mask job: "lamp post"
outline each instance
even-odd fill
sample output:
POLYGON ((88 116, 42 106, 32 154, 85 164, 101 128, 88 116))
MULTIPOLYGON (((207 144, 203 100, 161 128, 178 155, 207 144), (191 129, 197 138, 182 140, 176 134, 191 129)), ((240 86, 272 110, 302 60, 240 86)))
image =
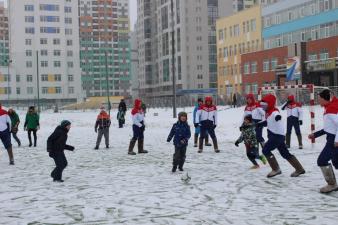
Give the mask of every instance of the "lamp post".
POLYGON ((171 0, 171 9, 172 27, 172 79, 173 97, 173 118, 175 118, 177 117, 176 100, 176 84, 175 67, 175 30, 174 13, 174 4, 173 0, 171 0))
POLYGON ((108 55, 106 49, 105 52, 105 64, 106 80, 106 92, 108 104, 109 116, 110 116, 111 105, 110 101, 109 86, 108 69, 108 63, 107 59, 108 55))
POLYGON ((9 55, 7 61, 6 59, 7 67, 7 97, 8 103, 9 105, 10 95, 10 65, 12 62, 12 61, 9 57, 9 55))

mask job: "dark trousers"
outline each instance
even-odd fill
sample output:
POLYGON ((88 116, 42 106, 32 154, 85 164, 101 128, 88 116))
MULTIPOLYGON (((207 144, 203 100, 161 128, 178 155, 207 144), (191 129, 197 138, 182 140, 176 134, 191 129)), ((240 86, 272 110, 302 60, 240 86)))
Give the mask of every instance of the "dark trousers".
POLYGON ((21 144, 20 140, 17 136, 17 132, 12 132, 12 135, 16 142, 20 145, 21 144))
POLYGON ((119 126, 119 128, 123 128, 124 122, 124 120, 118 120, 119 126))
POLYGON ((100 145, 103 135, 105 139, 105 144, 107 148, 109 145, 109 128, 104 128, 102 129, 98 129, 98 135, 96 143, 96 147, 100 147, 98 146, 100 145))
POLYGON ((51 172, 51 177, 55 180, 61 180, 62 178, 62 173, 64 169, 65 169, 68 164, 67 160, 65 156, 64 152, 60 152, 58 153, 50 153, 49 156, 54 159, 55 165, 56 165, 55 169, 51 172))
MULTIPOLYGON (((258 128, 256 125, 255 130, 256 134, 256 138, 259 143, 264 142, 265 142, 265 140, 262 135, 263 135, 263 126, 259 126, 258 128)), ((253 120, 255 124, 256 124, 262 120, 253 120)))
POLYGON ((175 145, 175 152, 173 156, 173 166, 179 166, 181 168, 183 167, 186 157, 186 146, 184 147, 176 147, 175 145))
POLYGON ((28 137, 30 145, 32 144, 31 134, 33 131, 34 141, 34 145, 36 145, 37 139, 37 129, 28 129, 28 137))
POLYGON ((281 135, 274 134, 272 133, 268 130, 268 140, 265 144, 262 151, 264 155, 268 158, 272 155, 272 151, 277 148, 279 152, 284 159, 290 159, 292 156, 286 146, 285 141, 285 136, 281 135))
POLYGON ((208 134, 209 134, 212 139, 216 139, 215 130, 213 126, 213 122, 211 121, 202 121, 201 124, 201 128, 200 132, 201 138, 205 139, 208 134))
POLYGON ((299 121, 298 117, 290 116, 288 117, 287 118, 287 133, 285 134, 290 135, 291 135, 292 130, 293 126, 297 135, 301 135, 300 127, 299 122, 299 121))
POLYGON ((258 164, 255 159, 259 159, 259 157, 258 148, 256 147, 252 147, 246 146, 246 151, 248 159, 255 165, 259 165, 258 164))
POLYGON ((136 141, 137 140, 143 140, 144 138, 144 129, 137 126, 138 125, 133 125, 133 137, 132 139, 136 141))
POLYGON ((330 159, 331 160, 333 165, 337 170, 338 168, 338 147, 336 147, 334 146, 335 140, 335 135, 327 133, 327 137, 326 139, 327 141, 324 148, 320 154, 317 160, 317 165, 321 167, 330 165, 329 164, 330 159))

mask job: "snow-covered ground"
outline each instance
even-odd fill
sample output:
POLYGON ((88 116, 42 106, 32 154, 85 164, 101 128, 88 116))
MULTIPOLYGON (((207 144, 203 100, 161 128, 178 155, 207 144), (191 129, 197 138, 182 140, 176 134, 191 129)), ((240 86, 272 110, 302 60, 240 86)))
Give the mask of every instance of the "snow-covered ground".
MULTIPOLYGON (((288 177, 292 171, 292 167, 275 152, 284 174, 268 180, 265 175, 271 170, 267 165, 257 170, 249 170, 251 165, 245 154, 244 146, 235 147, 234 143, 239 134, 239 127, 243 109, 229 109, 221 108, 219 114, 219 124, 217 131, 221 153, 217 154, 208 146, 201 155, 192 145, 192 139, 188 149, 185 167, 192 179, 189 184, 184 184, 181 180, 182 173, 171 174, 173 145, 165 142, 173 121, 170 109, 151 109, 146 118, 145 148, 151 153, 144 155, 128 156, 127 149, 132 132, 130 119, 127 115, 127 126, 122 129, 117 129, 117 120, 113 121, 113 126, 110 133, 111 149, 105 150, 102 142, 100 151, 93 150, 96 139, 94 124, 97 112, 65 112, 57 114, 47 112, 41 113, 41 129, 38 133, 38 148, 27 148, 27 136, 20 127, 19 136, 23 141, 23 147, 14 149, 16 166, 9 166, 7 154, 1 145, 0 156, 0 224, 129 224, 133 225, 148 224, 202 224, 237 224, 337 224, 338 202, 338 193, 327 195, 319 194, 318 189, 325 183, 316 164, 316 159, 326 138, 319 139, 314 148, 305 137, 309 132, 309 114, 306 108, 303 129, 305 148, 298 151, 295 136, 292 136, 293 152, 303 164, 307 172, 304 176, 297 178, 288 177), (54 166, 46 151, 46 139, 55 127, 63 119, 72 120, 72 128, 69 134, 68 143, 76 147, 75 152, 66 152, 69 164, 64 173, 65 183, 53 183, 49 175, 54 166)), ((316 107, 317 123, 321 125, 321 109, 316 107)), ((191 112, 192 108, 186 108, 186 112, 191 112)), ((117 112, 113 112, 114 120, 117 112)), ((20 116, 24 118, 23 111, 20 116)))

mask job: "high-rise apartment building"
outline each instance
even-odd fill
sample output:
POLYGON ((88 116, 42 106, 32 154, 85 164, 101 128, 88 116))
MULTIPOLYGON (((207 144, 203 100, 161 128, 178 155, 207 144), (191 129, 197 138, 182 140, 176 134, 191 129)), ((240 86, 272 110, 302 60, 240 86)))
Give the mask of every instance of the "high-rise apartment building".
POLYGON ((238 12, 249 8, 255 5, 256 4, 267 5, 275 3, 281 0, 233 0, 233 10, 234 12, 238 12))
POLYGON ((153 0, 138 0, 138 16, 137 29, 138 47, 140 96, 150 99, 156 99, 163 104, 167 98, 169 102, 172 97, 173 87, 172 83, 173 75, 175 71, 177 93, 200 93, 208 89, 217 87, 217 59, 216 36, 216 18, 232 14, 232 0, 163 0, 159 1, 153 0), (174 59, 175 67, 172 66, 172 38, 174 33, 174 59))
POLYGON ((131 84, 130 71, 131 65, 130 56, 131 58, 129 39, 130 26, 129 21, 129 4, 128 0, 81 0, 79 5, 80 19, 80 32, 81 64, 83 88, 87 96, 103 96, 107 95, 107 88, 110 95, 120 95, 129 96, 131 91, 131 84))
POLYGON ((11 99, 18 101, 24 101, 38 98, 51 102, 57 101, 63 103, 74 102, 83 98, 81 86, 81 75, 79 55, 79 46, 78 1, 70 0, 9 0, 9 7, 10 39, 10 57, 12 61, 10 68, 16 72, 11 74, 11 89, 12 87, 11 99))
POLYGON ((4 3, 2 2, 0 2, 0 66, 6 66, 8 65, 9 53, 9 37, 8 32, 9 34, 8 21, 8 12, 7 8, 4 7, 4 3))

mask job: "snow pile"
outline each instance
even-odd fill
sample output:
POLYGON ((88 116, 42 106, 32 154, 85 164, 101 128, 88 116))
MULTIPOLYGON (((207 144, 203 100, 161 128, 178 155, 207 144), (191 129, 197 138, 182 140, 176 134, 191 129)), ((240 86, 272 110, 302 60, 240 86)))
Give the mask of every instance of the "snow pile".
MULTIPOLYGON (((318 189, 325 183, 316 164, 316 159, 326 138, 320 138, 313 149, 306 137, 310 130, 308 108, 305 112, 304 124, 302 128, 304 139, 304 150, 297 150, 296 137, 292 136, 292 151, 302 163, 307 172, 304 176, 297 178, 288 177, 292 171, 291 166, 276 152, 283 174, 272 179, 267 179, 266 175, 271 169, 266 165, 257 170, 249 170, 251 165, 246 157, 243 144, 238 148, 233 145, 239 134, 239 128, 244 108, 230 109, 220 108, 217 132, 221 153, 215 154, 211 148, 205 147, 203 154, 198 154, 191 141, 188 148, 185 169, 191 178, 189 183, 182 182, 181 178, 184 173, 171 174, 173 146, 165 142, 173 122, 171 109, 151 109, 146 117, 145 147, 150 153, 146 155, 128 156, 127 150, 131 134, 131 122, 128 115, 126 122, 127 126, 122 129, 117 129, 116 112, 112 112, 113 124, 110 133, 111 149, 106 150, 102 142, 99 151, 93 151, 96 139, 94 125, 97 112, 65 112, 57 114, 46 112, 41 114, 41 129, 38 133, 38 148, 28 148, 27 137, 20 126, 19 136, 22 140, 24 147, 14 149, 16 166, 8 166, 7 154, 2 148, 0 152, 0 224, 168 224, 315 224, 335 224, 337 220, 338 202, 336 193, 329 195, 318 194, 318 189), (66 152, 69 164, 64 173, 65 183, 53 183, 49 175, 54 165, 46 151, 46 139, 58 123, 64 119, 69 119, 73 122, 68 142, 76 147, 75 152, 66 152)), ((321 124, 321 109, 316 107, 317 124, 321 124)), ((185 108, 186 112, 192 112, 192 108, 185 108)), ((188 121, 192 121, 190 113, 188 121)), ((21 114, 21 121, 25 117, 21 114)))

